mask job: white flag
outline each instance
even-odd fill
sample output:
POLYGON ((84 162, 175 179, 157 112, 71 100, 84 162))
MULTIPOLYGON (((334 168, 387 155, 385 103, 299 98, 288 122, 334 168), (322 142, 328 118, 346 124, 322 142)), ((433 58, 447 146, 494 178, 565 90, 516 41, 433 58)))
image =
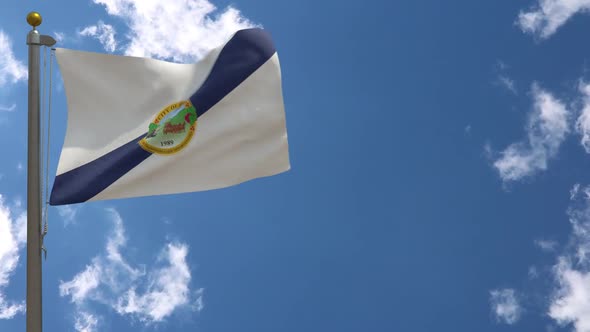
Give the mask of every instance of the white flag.
POLYGON ((50 200, 51 205, 71 204, 88 201, 200 191, 226 187, 256 178, 274 175, 290 169, 288 146, 279 60, 269 35, 262 29, 239 30, 222 46, 211 51, 204 59, 194 64, 179 64, 151 59, 56 49, 56 55, 64 83, 68 108, 68 121, 66 135, 50 200))

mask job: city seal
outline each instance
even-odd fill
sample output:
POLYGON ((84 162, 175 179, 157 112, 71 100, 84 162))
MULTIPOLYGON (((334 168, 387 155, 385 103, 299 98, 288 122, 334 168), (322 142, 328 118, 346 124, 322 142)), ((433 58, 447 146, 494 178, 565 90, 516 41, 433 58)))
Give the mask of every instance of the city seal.
POLYGON ((155 118, 149 125, 148 131, 145 137, 139 141, 139 145, 145 150, 152 153, 163 155, 167 155, 177 153, 186 147, 194 135, 197 123, 197 116, 195 108, 189 100, 174 103, 167 106, 158 113, 155 118))

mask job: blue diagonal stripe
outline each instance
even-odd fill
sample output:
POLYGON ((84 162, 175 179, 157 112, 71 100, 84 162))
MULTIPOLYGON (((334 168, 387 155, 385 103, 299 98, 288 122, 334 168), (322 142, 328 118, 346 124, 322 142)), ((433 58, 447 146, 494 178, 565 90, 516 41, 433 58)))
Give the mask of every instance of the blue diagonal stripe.
MULTIPOLYGON (((198 117, 202 115, 238 86, 268 60, 276 52, 268 32, 261 29, 255 28, 238 31, 226 44, 220 53, 207 78, 201 86, 190 98, 197 111, 198 117)), ((74 204, 87 201, 108 187, 132 169, 152 155, 140 147, 138 143, 147 133, 92 161, 74 169, 59 175, 55 179, 50 199, 50 205, 74 204)))
POLYGON ((248 29, 237 32, 233 38, 226 43, 211 71, 204 83, 190 98, 191 103, 195 106, 198 116, 203 114, 217 103, 239 85, 257 69, 263 65, 276 51, 268 33, 261 29, 248 29))

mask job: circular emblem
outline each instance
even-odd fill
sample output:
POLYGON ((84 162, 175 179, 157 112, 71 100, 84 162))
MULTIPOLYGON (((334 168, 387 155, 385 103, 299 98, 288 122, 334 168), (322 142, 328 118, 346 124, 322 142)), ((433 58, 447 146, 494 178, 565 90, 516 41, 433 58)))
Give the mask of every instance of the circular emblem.
POLYGON ((197 117, 195 107, 187 100, 171 104, 164 108, 149 125, 148 132, 144 138, 138 144, 145 150, 152 153, 167 155, 178 152, 188 145, 193 136, 196 129, 197 117))

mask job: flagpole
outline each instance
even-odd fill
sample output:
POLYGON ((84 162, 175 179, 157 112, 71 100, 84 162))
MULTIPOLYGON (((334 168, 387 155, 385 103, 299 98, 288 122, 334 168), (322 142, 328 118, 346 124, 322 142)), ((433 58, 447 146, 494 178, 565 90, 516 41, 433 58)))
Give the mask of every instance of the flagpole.
POLYGON ((39 95, 40 75, 40 46, 51 46, 55 44, 55 40, 49 36, 40 35, 36 28, 42 21, 41 15, 36 12, 32 12, 27 15, 27 22, 34 28, 27 34, 27 43, 29 47, 28 80, 28 153, 27 176, 27 260, 26 293, 26 332, 42 332, 42 296, 41 241, 41 190, 40 153, 41 149, 40 142, 40 99, 39 95))

